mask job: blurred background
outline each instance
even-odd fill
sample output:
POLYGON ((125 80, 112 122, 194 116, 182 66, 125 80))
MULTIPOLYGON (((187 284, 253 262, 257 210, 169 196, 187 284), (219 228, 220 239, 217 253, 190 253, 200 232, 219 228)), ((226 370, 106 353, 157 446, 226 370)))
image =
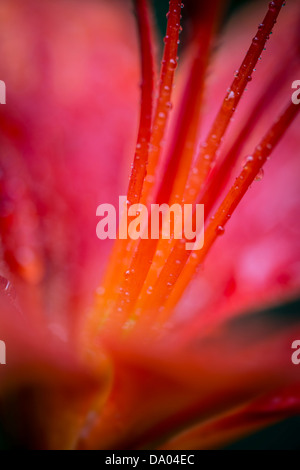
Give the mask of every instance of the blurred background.
MULTIPOLYGON (((151 0, 154 6, 156 17, 157 25, 162 34, 164 34, 166 26, 166 13, 169 4, 169 0, 151 0)), ((225 20, 232 14, 233 14, 236 9, 241 8, 245 4, 249 4, 253 3, 253 0, 224 0, 225 20)), ((195 5, 199 4, 199 0, 187 0, 184 2, 185 8, 185 15, 187 11, 194 9, 195 5)))

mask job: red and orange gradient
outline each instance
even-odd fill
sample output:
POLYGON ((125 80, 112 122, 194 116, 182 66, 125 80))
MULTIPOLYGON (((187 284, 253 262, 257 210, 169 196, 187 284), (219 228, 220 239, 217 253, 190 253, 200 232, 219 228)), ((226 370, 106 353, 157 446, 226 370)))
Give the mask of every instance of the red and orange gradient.
POLYGON ((136 0, 137 33, 129 1, 4 1, 0 5, 0 73, 7 86, 7 105, 0 110, 0 178, 1 282, 0 337, 7 343, 7 365, 0 370, 0 416, 7 434, 21 447, 56 449, 202 449, 221 447, 241 437, 300 412, 299 372, 291 362, 291 344, 300 334, 299 321, 281 323, 259 316, 256 312, 298 298, 300 278, 299 213, 298 106, 291 102, 293 80, 299 79, 299 5, 294 1, 255 2, 228 24, 219 44, 217 38, 224 1, 195 2, 195 15, 186 22, 186 43, 179 48, 185 9, 179 1, 171 0, 160 73, 156 64, 159 53, 150 1, 136 0), (96 239, 96 208, 100 202, 115 203, 128 185, 128 205, 140 203, 202 203, 205 208, 205 245, 199 253, 185 250, 185 240, 117 240, 114 245, 96 239), (129 172, 136 134, 137 142, 130 177, 129 172), (141 80, 140 108, 137 84, 141 80))

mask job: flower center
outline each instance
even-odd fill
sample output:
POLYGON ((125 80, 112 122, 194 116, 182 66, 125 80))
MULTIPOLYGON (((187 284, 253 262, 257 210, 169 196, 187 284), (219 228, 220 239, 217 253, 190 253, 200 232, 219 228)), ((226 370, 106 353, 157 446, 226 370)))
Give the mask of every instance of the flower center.
MULTIPOLYGON (((277 0, 270 3, 266 14, 258 29, 226 95, 206 138, 197 153, 197 137, 202 110, 204 83, 221 1, 216 0, 203 7, 203 14, 193 42, 193 56, 180 103, 174 135, 163 166, 161 162, 162 149, 170 113, 174 77, 177 61, 182 6, 179 0, 171 0, 156 102, 153 107, 154 71, 151 32, 151 18, 146 0, 136 0, 136 6, 138 19, 142 62, 142 84, 140 121, 136 149, 127 197, 129 206, 140 202, 147 205, 154 203, 204 204, 206 217, 204 249, 195 252, 185 249, 185 239, 176 241, 172 235, 170 240, 116 240, 107 272, 95 304, 90 320, 94 332, 104 327, 114 330, 119 327, 130 331, 135 325, 162 326, 169 320, 173 310, 198 267, 203 261, 217 238, 224 233, 226 224, 253 181, 261 177, 264 164, 297 114, 299 107, 290 102, 284 111, 267 132, 246 163, 214 215, 208 219, 219 198, 240 155, 247 133, 263 110, 266 102, 270 97, 266 91, 255 108, 227 154, 218 156, 226 132, 268 40, 284 2, 277 0)), ((278 84, 283 83, 283 75, 278 71, 278 84)))

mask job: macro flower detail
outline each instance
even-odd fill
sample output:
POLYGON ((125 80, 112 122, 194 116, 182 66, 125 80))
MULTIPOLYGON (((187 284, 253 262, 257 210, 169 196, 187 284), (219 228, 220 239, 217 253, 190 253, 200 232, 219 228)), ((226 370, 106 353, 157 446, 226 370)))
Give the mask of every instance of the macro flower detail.
POLYGON ((252 2, 223 25, 224 1, 170 0, 164 41, 159 41, 151 1, 3 0, 0 6, 0 78, 6 86, 6 104, 0 107, 0 224, 1 246, 0 297, 0 340, 6 354, 0 365, 0 446, 35 449, 217 449, 300 413, 300 375, 291 359, 293 342, 300 339, 300 323, 297 314, 300 282, 299 209, 299 105, 294 84, 300 79, 299 52, 300 9, 297 1, 252 2), (168 238, 163 236, 163 222, 157 238, 98 240, 96 234, 98 204, 118 205, 119 197, 125 194, 128 211, 135 205, 191 205, 204 205, 204 246, 191 251, 185 231, 181 240, 175 236, 175 220, 168 238))

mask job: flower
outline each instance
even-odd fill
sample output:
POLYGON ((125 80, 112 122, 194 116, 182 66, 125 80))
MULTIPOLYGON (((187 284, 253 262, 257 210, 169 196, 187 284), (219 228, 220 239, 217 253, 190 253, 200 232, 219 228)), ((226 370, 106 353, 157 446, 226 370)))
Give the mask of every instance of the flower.
POLYGON ((158 90, 155 90, 155 67, 152 22, 147 1, 136 0, 142 67, 140 73, 139 54, 133 16, 127 2, 3 0, 0 7, 1 78, 7 84, 7 105, 1 107, 1 187, 0 225, 2 242, 0 335, 7 348, 7 365, 1 367, 1 423, 14 445, 29 448, 177 449, 214 448, 299 412, 300 386, 297 371, 291 360, 291 345, 300 333, 298 318, 280 319, 273 315, 277 304, 294 300, 299 292, 299 218, 297 105, 291 102, 291 83, 299 77, 298 46, 299 5, 291 0, 282 12, 283 1, 256 4, 228 26, 218 50, 214 52, 216 27, 222 2, 188 3, 185 10, 192 12, 181 66, 176 70, 182 8, 180 1, 171 0, 158 90), (95 237, 95 211, 99 202, 116 203, 118 196, 125 193, 137 126, 138 136, 127 196, 129 205, 139 202, 203 202, 206 210, 205 245, 200 252, 186 251, 180 240, 117 240, 114 246, 95 237), (142 74, 140 117, 138 86, 142 74), (278 17, 273 38, 267 42, 278 17), (266 162, 266 176, 262 179, 262 168, 266 162))

